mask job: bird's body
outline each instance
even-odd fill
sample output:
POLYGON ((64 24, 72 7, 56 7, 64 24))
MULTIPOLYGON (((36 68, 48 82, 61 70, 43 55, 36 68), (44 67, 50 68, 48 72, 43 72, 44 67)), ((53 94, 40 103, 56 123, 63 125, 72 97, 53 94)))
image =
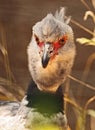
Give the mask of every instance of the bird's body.
POLYGON ((1 101, 0 104, 0 130, 27 130, 27 128, 25 128, 26 120, 26 118, 25 118, 29 111, 29 107, 28 109, 25 105, 25 100, 24 102, 25 98, 21 103, 19 102, 14 102, 10 101, 12 102, 1 101))
POLYGON ((33 33, 32 38, 27 50, 28 54, 29 71, 33 79, 32 83, 29 87, 28 91, 25 96, 21 103, 12 103, 6 102, 0 103, 1 108, 0 109, 0 130, 37 130, 44 129, 44 123, 46 127, 50 126, 53 126, 54 130, 60 130, 59 129, 61 126, 62 130, 67 130, 67 122, 66 117, 64 113, 63 102, 63 94, 62 87, 61 87, 65 80, 68 75, 70 74, 74 59, 75 55, 75 49, 74 38, 72 28, 68 25, 69 21, 69 17, 66 21, 65 19, 64 8, 61 8, 60 12, 56 12, 55 16, 51 15, 53 14, 48 14, 43 20, 37 23, 33 26, 33 33), (55 127, 56 125, 57 129, 55 127), (37 129, 36 128, 37 125, 37 129))
POLYGON ((9 129, 16 130, 44 130, 45 127, 47 130, 48 126, 51 130, 57 129, 55 130, 59 130, 59 126, 61 128, 63 128, 64 125, 64 130, 67 126, 67 121, 66 117, 64 113, 63 106, 63 94, 62 89, 60 86, 59 89, 55 92, 57 93, 43 92, 39 90, 34 82, 31 83, 25 97, 24 98, 21 103, 13 102, 0 102, 0 130, 11 130, 9 129))

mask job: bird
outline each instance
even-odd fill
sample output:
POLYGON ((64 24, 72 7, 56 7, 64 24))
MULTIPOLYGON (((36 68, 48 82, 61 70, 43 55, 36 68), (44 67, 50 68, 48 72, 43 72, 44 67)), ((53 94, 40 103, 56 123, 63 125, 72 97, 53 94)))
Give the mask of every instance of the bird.
POLYGON ((59 11, 57 10, 54 15, 51 13, 47 14, 43 19, 35 24, 32 29, 32 37, 30 42, 27 48, 28 60, 28 65, 30 74, 32 78, 24 97, 21 102, 5 101, 0 101, 0 130, 11 130, 9 129, 16 130, 46 130, 44 129, 57 130, 61 129, 64 130, 69 130, 68 125, 67 119, 64 110, 64 101, 63 96, 64 98, 63 89, 63 84, 67 78, 67 77, 71 72, 71 71, 76 53, 76 49, 74 41, 74 36, 73 31, 69 24, 70 20, 70 17, 66 18, 65 15, 65 9, 63 6, 59 11))

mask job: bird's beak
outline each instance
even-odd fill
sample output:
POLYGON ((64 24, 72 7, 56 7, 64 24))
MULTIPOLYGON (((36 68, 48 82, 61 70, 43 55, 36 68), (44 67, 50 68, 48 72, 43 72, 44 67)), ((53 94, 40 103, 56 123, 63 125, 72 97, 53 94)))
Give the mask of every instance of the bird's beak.
POLYGON ((45 43, 43 50, 42 60, 42 64, 43 68, 46 68, 49 62, 51 56, 50 52, 51 54, 50 48, 51 44, 47 42, 48 43, 45 43))

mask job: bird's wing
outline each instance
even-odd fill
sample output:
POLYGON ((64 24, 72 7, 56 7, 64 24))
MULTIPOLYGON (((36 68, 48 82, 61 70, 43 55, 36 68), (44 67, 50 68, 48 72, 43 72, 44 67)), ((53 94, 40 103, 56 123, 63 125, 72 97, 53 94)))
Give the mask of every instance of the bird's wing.
POLYGON ((26 119, 23 117, 26 117, 22 114, 25 114, 26 110, 27 109, 23 110, 24 109, 23 102, 22 104, 19 102, 2 101, 0 101, 0 130, 27 130, 25 127, 25 123, 26 119))
POLYGON ((0 101, 0 116, 9 116, 7 115, 14 116, 15 115, 20 105, 20 103, 19 102, 15 102, 11 101, 13 102, 7 101, 0 101))

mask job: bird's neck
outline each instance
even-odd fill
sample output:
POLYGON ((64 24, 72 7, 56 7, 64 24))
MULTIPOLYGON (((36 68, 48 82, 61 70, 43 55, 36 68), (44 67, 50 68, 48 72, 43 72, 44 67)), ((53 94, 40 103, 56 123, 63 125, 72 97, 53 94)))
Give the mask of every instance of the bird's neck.
POLYGON ((32 82, 29 86, 28 90, 26 95, 28 96, 26 98, 28 102, 27 107, 31 108, 32 110, 32 108, 36 110, 36 111, 41 113, 43 114, 52 115, 52 114, 61 112, 62 113, 64 109, 63 104, 64 104, 63 101, 63 91, 61 86, 58 88, 56 92, 54 91, 45 92, 47 91, 41 91, 39 90, 34 82, 32 82))

